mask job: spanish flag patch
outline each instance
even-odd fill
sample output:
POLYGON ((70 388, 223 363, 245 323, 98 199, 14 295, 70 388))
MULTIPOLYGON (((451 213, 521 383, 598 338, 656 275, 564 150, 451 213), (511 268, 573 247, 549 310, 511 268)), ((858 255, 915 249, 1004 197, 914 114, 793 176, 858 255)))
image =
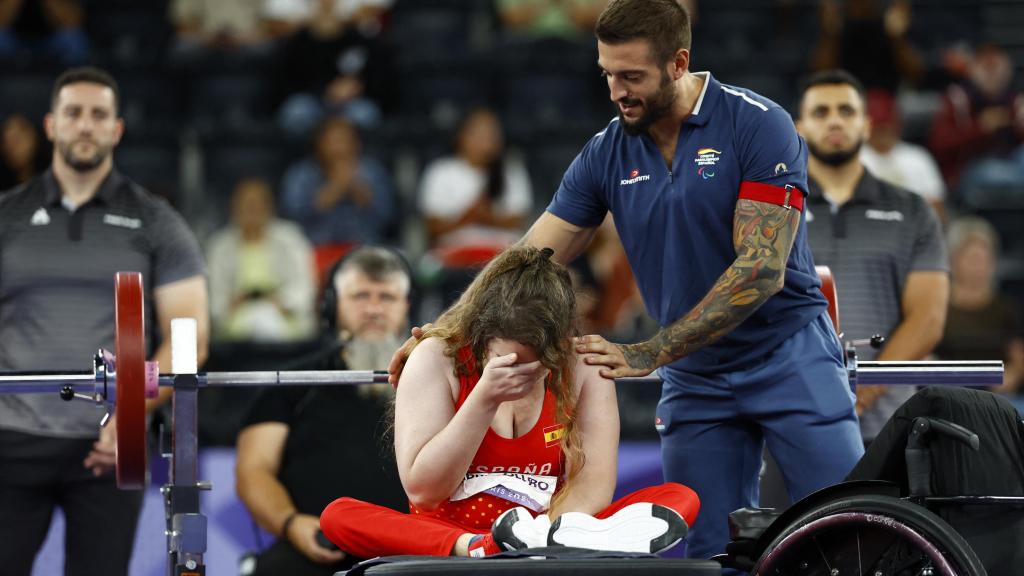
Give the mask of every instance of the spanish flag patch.
POLYGON ((555 425, 543 428, 543 431, 545 443, 545 447, 549 447, 558 446, 565 432, 565 426, 561 424, 555 425))

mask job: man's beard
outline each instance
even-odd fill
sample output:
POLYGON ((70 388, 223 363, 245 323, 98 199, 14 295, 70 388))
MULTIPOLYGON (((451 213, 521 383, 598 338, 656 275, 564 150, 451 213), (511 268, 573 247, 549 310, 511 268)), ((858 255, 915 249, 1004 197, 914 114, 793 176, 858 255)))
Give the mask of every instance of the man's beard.
POLYGON ((391 336, 378 340, 369 340, 356 337, 346 342, 343 351, 343 356, 349 370, 385 370, 389 364, 392 356, 403 344, 403 340, 396 336, 391 336))
MULTIPOLYGON (((368 340, 356 338, 345 343, 342 353, 347 368, 351 370, 385 370, 394 352, 402 346, 403 340, 396 335, 379 340, 368 340)), ((394 388, 389 384, 383 383, 381 384, 367 384, 358 387, 358 393, 363 398, 375 398, 385 401, 391 398, 394 388)))
POLYGON ((110 153, 111 149, 94 142, 97 151, 90 157, 84 158, 76 156, 73 151, 73 147, 79 140, 75 141, 58 143, 58 149, 66 164, 76 171, 82 173, 91 171, 100 166, 110 153))
MULTIPOLYGON (((663 80, 657 92, 647 101, 643 103, 644 113, 634 123, 628 123, 623 114, 621 108, 618 108, 618 115, 620 123, 625 133, 630 136, 637 136, 646 132, 653 123, 668 115, 671 111, 676 99, 677 92, 675 85, 663 71, 662 76, 663 80)), ((642 101, 637 98, 621 101, 628 105, 639 105, 642 101)))
POLYGON ((864 138, 860 138, 848 149, 825 152, 812 142, 807 140, 808 149, 811 156, 823 163, 832 167, 840 167, 850 162, 858 157, 861 148, 864 142, 864 138))

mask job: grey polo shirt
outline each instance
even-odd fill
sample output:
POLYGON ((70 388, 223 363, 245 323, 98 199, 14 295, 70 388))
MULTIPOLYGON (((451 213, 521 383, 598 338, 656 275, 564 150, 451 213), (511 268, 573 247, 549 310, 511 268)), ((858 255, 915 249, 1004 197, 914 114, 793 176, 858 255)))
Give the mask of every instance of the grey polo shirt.
MULTIPOLYGON (((867 338, 875 334, 890 335, 902 320, 901 299, 908 275, 912 271, 936 270, 949 271, 949 265, 938 219, 930 206, 918 195, 878 180, 865 169, 851 199, 839 207, 834 207, 824 196, 818 183, 810 177, 806 213, 808 239, 816 265, 829 265, 836 283, 840 323, 844 341, 867 338)), ((895 409, 916 391, 912 386, 892 386, 875 406, 861 415, 861 430, 866 440, 873 439, 895 409)), ((863 360, 874 360, 876 350, 863 346, 858 348, 858 357, 863 360)))
MULTIPOLYGON (((156 287, 205 273, 199 245, 181 216, 164 202, 113 170, 90 201, 72 211, 63 206, 58 183, 50 170, 32 181, 0 196, 0 370, 91 370, 92 358, 98 348, 114 351, 114 276, 116 271, 139 271, 143 274, 146 302, 147 354, 152 354, 155 319, 152 295, 156 287)), ((83 401, 63 402, 56 392, 14 395, 0 394, 0 428, 53 437, 95 438, 103 411, 83 401)))

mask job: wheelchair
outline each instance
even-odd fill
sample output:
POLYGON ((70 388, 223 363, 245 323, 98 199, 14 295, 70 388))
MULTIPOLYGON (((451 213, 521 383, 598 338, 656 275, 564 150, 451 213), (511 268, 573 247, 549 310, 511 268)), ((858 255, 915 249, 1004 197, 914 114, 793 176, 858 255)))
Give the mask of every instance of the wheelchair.
POLYGON ((1024 574, 1024 424, 1012 404, 992 393, 964 388, 934 387, 921 390, 899 409, 844 482, 809 495, 781 513, 773 509, 745 508, 730 514, 731 540, 724 555, 714 558, 724 565, 757 576, 974 576, 1024 574))

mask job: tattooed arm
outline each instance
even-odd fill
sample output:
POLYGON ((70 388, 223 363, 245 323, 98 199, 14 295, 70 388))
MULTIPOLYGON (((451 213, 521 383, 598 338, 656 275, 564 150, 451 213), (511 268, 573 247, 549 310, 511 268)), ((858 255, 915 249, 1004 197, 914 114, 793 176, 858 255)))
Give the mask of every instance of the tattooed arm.
POLYGON ((775 205, 741 198, 737 203, 734 215, 733 238, 737 258, 718 279, 703 299, 684 316, 669 326, 662 329, 648 341, 623 345, 610 343, 598 336, 587 336, 578 340, 577 349, 579 353, 593 354, 586 358, 587 363, 608 366, 600 374, 605 377, 644 376, 661 366, 688 355, 714 342, 737 327, 783 287, 786 264, 799 226, 800 212, 775 205))

